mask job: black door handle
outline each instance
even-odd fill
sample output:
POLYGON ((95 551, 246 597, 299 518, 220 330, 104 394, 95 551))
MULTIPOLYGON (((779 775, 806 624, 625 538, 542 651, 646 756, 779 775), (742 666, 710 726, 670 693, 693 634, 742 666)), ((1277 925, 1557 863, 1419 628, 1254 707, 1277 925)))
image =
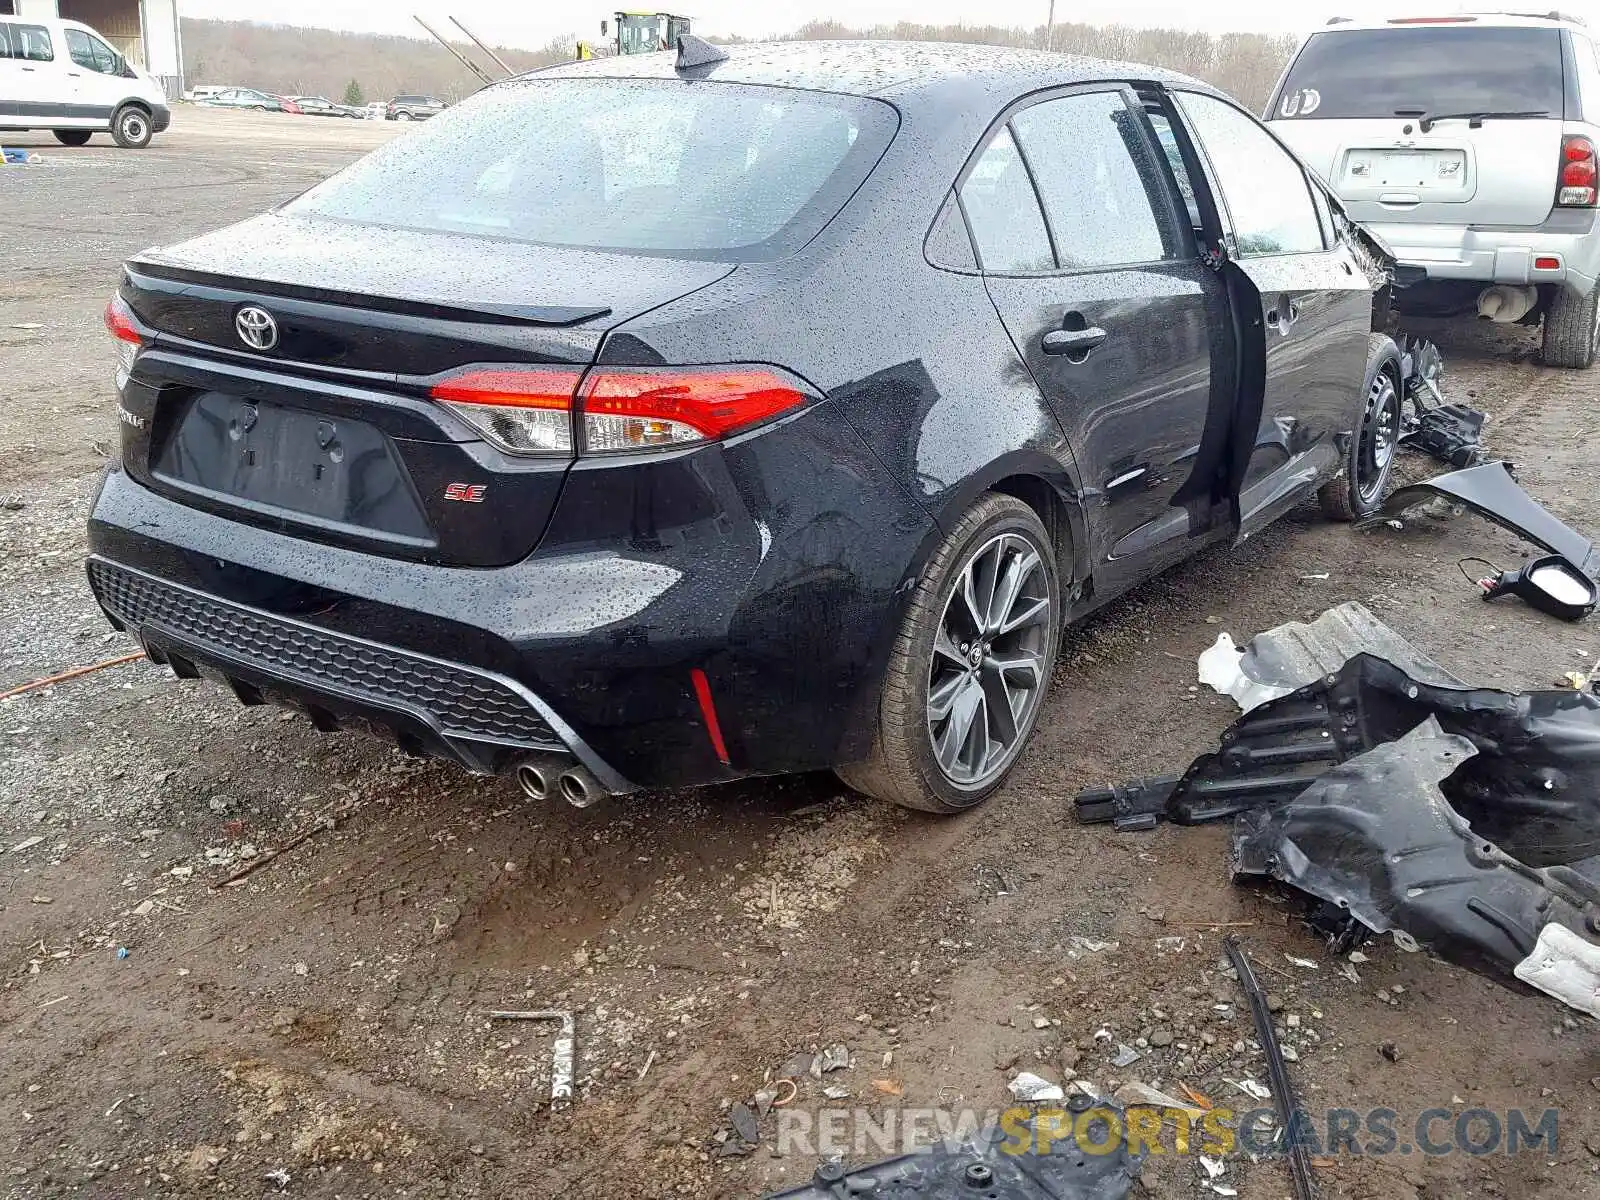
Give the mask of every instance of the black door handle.
POLYGON ((1092 326, 1084 329, 1077 330, 1057 329, 1044 334, 1041 345, 1043 353, 1053 355, 1085 355, 1100 345, 1107 339, 1108 335, 1104 329, 1092 326))

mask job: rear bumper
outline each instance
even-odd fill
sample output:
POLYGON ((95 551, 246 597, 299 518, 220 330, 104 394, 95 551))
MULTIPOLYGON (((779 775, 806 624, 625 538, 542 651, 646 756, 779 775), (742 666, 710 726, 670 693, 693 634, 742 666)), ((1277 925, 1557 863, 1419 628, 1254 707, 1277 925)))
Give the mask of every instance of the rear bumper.
POLYGON ((181 679, 206 675, 225 683, 242 703, 253 705, 275 700, 304 710, 319 729, 332 730, 353 721, 391 731, 407 749, 453 760, 474 773, 502 774, 528 753, 572 753, 612 794, 633 790, 633 785, 610 767, 541 700, 512 679, 466 665, 411 652, 347 634, 335 634, 304 621, 233 602, 92 555, 88 563, 89 583, 112 623, 136 636, 151 660, 169 666, 181 679))
POLYGON ((571 752, 608 788, 689 786, 755 775, 824 768, 864 756, 893 625, 905 605, 901 584, 933 526, 829 405, 822 405, 779 427, 647 467, 574 466, 538 552, 521 562, 487 570, 405 562, 232 520, 156 494, 119 469, 109 472, 89 519, 90 577, 104 609, 179 673, 221 677, 243 701, 288 701, 325 727, 349 717, 384 727, 409 748, 447 757, 476 772, 504 773, 527 753, 571 752), (727 754, 723 760, 698 696, 696 672, 703 672, 727 754))
POLYGON ((1424 268, 1429 278, 1518 285, 1558 284, 1584 295, 1593 289, 1600 274, 1600 229, 1596 229, 1596 209, 1556 210, 1543 226, 1526 228, 1481 227, 1370 222, 1368 226, 1392 247, 1401 263, 1424 268), (1535 261, 1542 257, 1557 259, 1557 266, 1539 267, 1535 261))

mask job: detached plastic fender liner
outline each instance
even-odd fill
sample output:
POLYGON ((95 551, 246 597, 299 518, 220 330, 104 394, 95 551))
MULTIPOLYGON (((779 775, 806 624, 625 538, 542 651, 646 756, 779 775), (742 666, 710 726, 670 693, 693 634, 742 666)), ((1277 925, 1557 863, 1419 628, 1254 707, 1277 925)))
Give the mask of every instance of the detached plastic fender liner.
POLYGON ((1235 876, 1268 875, 1338 907, 1372 932, 1407 934, 1445 959, 1497 979, 1523 978, 1593 1015, 1600 1015, 1592 980, 1600 978, 1600 885, 1568 867, 1532 868, 1482 838, 1448 802, 1438 785, 1478 752, 1469 738, 1446 733, 1432 716, 1405 736, 1334 767, 1287 804, 1241 814, 1233 834, 1231 852, 1235 876), (1553 925, 1563 926, 1564 933, 1546 932, 1553 925))
POLYGON ((1438 684, 1414 677, 1385 659, 1362 653, 1337 672, 1246 713, 1222 734, 1220 750, 1197 758, 1181 777, 1140 780, 1115 789, 1084 792, 1076 801, 1080 822, 1114 821, 1121 829, 1151 828, 1161 818, 1180 824, 1197 824, 1292 801, 1325 772, 1374 748, 1399 739, 1432 718, 1448 733, 1466 738, 1476 752, 1442 778, 1442 793, 1478 834, 1533 867, 1563 865, 1600 855, 1600 696, 1561 688, 1518 693, 1438 684))

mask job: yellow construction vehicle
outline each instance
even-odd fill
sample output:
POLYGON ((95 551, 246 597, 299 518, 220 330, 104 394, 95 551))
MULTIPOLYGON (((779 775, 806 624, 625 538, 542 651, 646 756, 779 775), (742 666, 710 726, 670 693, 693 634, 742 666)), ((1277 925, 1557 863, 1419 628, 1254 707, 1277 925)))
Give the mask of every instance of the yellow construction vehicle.
POLYGON ((605 41, 599 45, 581 41, 577 45, 577 58, 581 60, 615 54, 626 55, 657 52, 675 48, 679 37, 691 33, 691 21, 689 17, 662 12, 616 11, 613 22, 601 21, 601 35, 605 41))

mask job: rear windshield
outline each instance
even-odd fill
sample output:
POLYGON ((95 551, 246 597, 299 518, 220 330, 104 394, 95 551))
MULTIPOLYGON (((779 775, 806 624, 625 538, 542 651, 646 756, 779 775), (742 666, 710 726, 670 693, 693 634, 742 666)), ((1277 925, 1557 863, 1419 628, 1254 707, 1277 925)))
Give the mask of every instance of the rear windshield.
POLYGON ((1543 112, 1563 117, 1564 96, 1561 36, 1557 29, 1452 25, 1324 32, 1313 36, 1296 59, 1268 118, 1321 119, 1394 117, 1401 110, 1422 110, 1430 114, 1481 112, 1543 112))
POLYGON ((675 81, 568 78, 496 85, 391 143, 293 201, 287 211, 418 230, 485 235, 576 248, 743 260, 777 257, 803 244, 834 216, 880 157, 896 129, 895 110, 879 101, 790 89, 675 81))

